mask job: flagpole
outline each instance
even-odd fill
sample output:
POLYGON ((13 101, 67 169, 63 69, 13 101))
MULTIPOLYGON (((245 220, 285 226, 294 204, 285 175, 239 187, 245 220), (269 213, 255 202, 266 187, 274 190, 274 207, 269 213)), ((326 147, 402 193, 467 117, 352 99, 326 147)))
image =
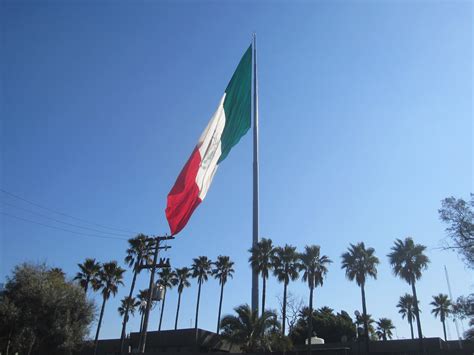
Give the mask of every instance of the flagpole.
MULTIPOLYGON (((252 246, 255 247, 259 239, 259 175, 258 152, 258 92, 257 69, 256 33, 254 33, 252 45, 253 53, 253 231, 252 246)), ((254 268, 252 271, 252 284, 251 305, 252 309, 258 313, 259 297, 259 292, 258 273, 254 268)))

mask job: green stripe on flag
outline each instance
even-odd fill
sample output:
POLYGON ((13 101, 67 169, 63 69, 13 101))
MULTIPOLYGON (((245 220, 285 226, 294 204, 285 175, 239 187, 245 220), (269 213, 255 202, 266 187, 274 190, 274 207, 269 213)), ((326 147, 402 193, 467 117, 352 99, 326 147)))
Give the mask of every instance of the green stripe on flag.
POLYGON ((237 144, 242 136, 246 134, 251 125, 251 99, 252 53, 252 47, 250 46, 242 58, 227 87, 225 91, 226 95, 224 102, 224 108, 226 119, 225 125, 221 139, 221 155, 218 162, 219 163, 225 159, 233 146, 237 144))

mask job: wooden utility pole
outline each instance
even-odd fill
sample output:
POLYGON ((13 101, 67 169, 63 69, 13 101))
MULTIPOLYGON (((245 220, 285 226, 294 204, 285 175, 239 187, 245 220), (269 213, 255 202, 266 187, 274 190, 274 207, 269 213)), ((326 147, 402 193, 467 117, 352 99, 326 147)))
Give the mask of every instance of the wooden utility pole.
POLYGON ((169 260, 160 259, 160 263, 157 263, 158 259, 158 254, 160 249, 167 249, 171 247, 167 246, 161 247, 160 242, 164 240, 171 240, 175 237, 164 235, 166 236, 159 236, 146 240, 152 244, 151 248, 155 247, 154 251, 153 262, 151 265, 146 265, 142 267, 144 268, 151 269, 150 279, 148 291, 148 298, 145 311, 143 324, 142 333, 140 337, 139 352, 143 354, 145 352, 149 315, 153 298, 154 288, 154 281, 156 270, 157 268, 170 267, 169 260))

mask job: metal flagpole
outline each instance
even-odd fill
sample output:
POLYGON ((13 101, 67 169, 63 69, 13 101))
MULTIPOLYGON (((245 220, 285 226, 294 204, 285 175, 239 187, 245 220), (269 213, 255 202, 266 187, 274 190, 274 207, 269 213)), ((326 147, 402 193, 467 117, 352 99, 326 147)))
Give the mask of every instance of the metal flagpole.
MULTIPOLYGON (((258 93, 257 70, 256 32, 254 33, 252 46, 253 52, 253 231, 252 246, 255 247, 259 238, 259 176, 258 153, 258 93)), ((252 291, 251 302, 252 310, 258 312, 259 291, 258 274, 255 268, 252 272, 252 291)))

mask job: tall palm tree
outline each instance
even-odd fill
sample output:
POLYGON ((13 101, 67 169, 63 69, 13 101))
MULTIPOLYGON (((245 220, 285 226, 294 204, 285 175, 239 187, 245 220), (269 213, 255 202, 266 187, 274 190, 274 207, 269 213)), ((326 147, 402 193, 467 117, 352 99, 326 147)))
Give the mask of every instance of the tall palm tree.
MULTIPOLYGON (((128 298, 130 299, 133 298, 133 294, 136 282, 137 276, 141 269, 142 262, 147 263, 150 258, 150 249, 147 236, 143 234, 138 234, 137 236, 128 240, 129 247, 126 251, 125 263, 133 269, 133 277, 128 298)), ((124 311, 121 334, 120 352, 123 353, 123 349, 125 340, 126 332, 126 327, 129 317, 128 318, 129 309, 127 308, 130 304, 126 303, 124 311)))
POLYGON ((445 324, 446 317, 451 313, 451 310, 452 304, 448 297, 448 295, 439 293, 441 294, 438 295, 433 297, 433 301, 429 304, 434 307, 431 312, 436 317, 440 316, 439 317, 442 323, 444 336, 445 341, 447 341, 446 329, 445 324))
POLYGON ((222 337, 230 342, 230 343, 239 345, 243 352, 256 352, 272 349, 267 349, 265 338, 271 332, 280 328, 280 324, 275 313, 270 311, 265 311, 261 317, 258 316, 258 311, 250 309, 249 305, 245 304, 234 308, 237 315, 228 315, 224 317, 221 322, 222 333, 222 337))
POLYGON ((273 272, 279 282, 283 282, 284 286, 283 300, 282 319, 282 335, 285 335, 286 312, 287 304, 287 287, 290 281, 295 281, 299 276, 298 269, 299 271, 298 256, 296 251, 296 247, 287 244, 283 247, 277 247, 274 249, 274 253, 272 257, 272 266, 273 272))
POLYGON ((266 286, 266 281, 269 276, 269 272, 272 267, 272 257, 274 253, 274 248, 271 239, 262 238, 255 246, 248 250, 251 254, 249 261, 253 270, 260 274, 262 278, 262 304, 261 315, 265 310, 266 286))
POLYGON ((396 240, 393 247, 391 248, 392 252, 388 254, 389 261, 393 269, 394 274, 407 282, 412 288, 413 297, 414 301, 415 315, 417 323, 418 336, 420 340, 420 347, 423 348, 423 339, 419 311, 418 301, 415 284, 422 276, 422 271, 427 268, 429 261, 428 257, 424 253, 426 246, 419 244, 415 244, 412 238, 408 237, 404 241, 400 239, 396 240))
POLYGON ((176 274, 175 271, 168 267, 162 269, 161 270, 158 274, 159 276, 158 284, 164 287, 164 293, 161 306, 160 318, 159 322, 158 331, 161 331, 162 322, 164 311, 166 298, 167 290, 170 289, 178 284, 178 279, 176 274))
POLYGON ((95 338, 95 346, 94 355, 97 353, 97 349, 98 341, 100 330, 105 308, 106 302, 110 297, 110 295, 115 296, 118 290, 118 286, 123 285, 123 275, 126 271, 118 265, 116 261, 112 261, 103 264, 101 269, 98 275, 98 287, 101 291, 103 299, 100 315, 95 338))
MULTIPOLYGON (((318 285, 322 286, 325 277, 328 271, 328 266, 332 261, 325 255, 320 255, 320 246, 316 245, 306 245, 303 253, 299 255, 299 270, 303 271, 302 280, 307 283, 310 291, 309 298, 309 315, 312 316, 313 312, 313 294, 314 290, 318 285)), ((310 346, 313 333, 312 324, 313 323, 310 318, 308 321, 309 326, 308 329, 308 346, 310 346)))
POLYGON ((198 258, 194 258, 192 266, 192 277, 197 278, 198 284, 198 291, 196 309, 195 323, 196 335, 197 337, 198 320, 199 312, 199 308, 201 289, 202 283, 207 281, 209 276, 213 272, 211 271, 212 261, 205 256, 199 256, 198 258))
POLYGON ((401 315, 403 320, 406 317, 409 323, 410 327, 411 334, 411 338, 414 339, 413 324, 413 320, 415 319, 414 302, 413 296, 409 294, 404 294, 406 295, 401 296, 397 306, 399 308, 399 312, 401 315))
POLYGON ((191 272, 189 268, 185 267, 181 268, 174 269, 177 276, 178 282, 178 300, 176 313, 175 326, 175 330, 177 329, 179 312, 180 308, 181 297, 183 290, 191 285, 188 279, 190 276, 191 278, 191 272))
POLYGON ((395 327, 390 319, 386 318, 381 318, 376 322, 377 326, 377 331, 382 339, 386 342, 387 338, 392 339, 393 333, 392 335, 392 330, 396 328, 395 327))
POLYGON ((361 288, 361 292, 363 313, 364 329, 367 353, 369 350, 369 326, 367 320, 367 312, 365 290, 365 285, 368 277, 377 278, 377 266, 379 263, 379 259, 374 255, 375 251, 372 247, 366 248, 364 243, 362 242, 355 245, 350 244, 348 251, 342 254, 342 264, 341 268, 345 269, 346 277, 351 281, 355 280, 357 285, 361 288))
POLYGON ((97 288, 97 277, 101 267, 100 263, 94 259, 90 258, 86 258, 86 260, 81 264, 77 264, 80 270, 73 279, 78 281, 80 286, 83 288, 85 293, 87 293, 90 284, 95 291, 97 288))
POLYGON ((216 333, 219 334, 219 329, 223 297, 224 286, 229 278, 233 278, 233 274, 235 271, 233 268, 234 262, 230 260, 230 256, 225 256, 219 255, 214 263, 215 268, 211 271, 214 278, 218 280, 221 287, 219 306, 218 315, 217 325, 217 329, 216 333))

